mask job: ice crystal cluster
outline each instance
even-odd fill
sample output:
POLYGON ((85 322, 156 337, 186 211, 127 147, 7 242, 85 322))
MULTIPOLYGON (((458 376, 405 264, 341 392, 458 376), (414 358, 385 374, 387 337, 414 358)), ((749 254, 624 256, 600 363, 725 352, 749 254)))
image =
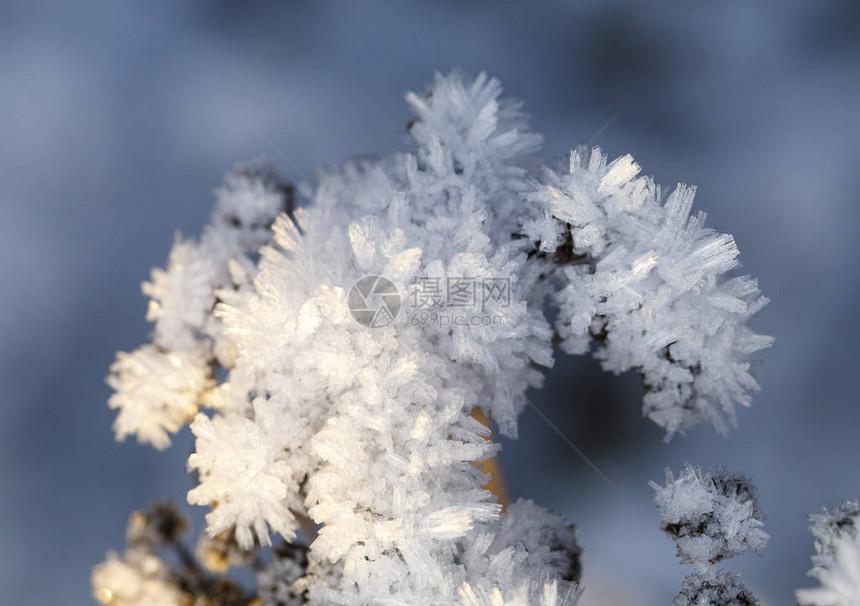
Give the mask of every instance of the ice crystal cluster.
MULTIPOLYGON (((594 352, 608 371, 639 371, 646 387, 644 412, 671 436, 706 420, 723 432, 758 385, 750 374, 750 356, 772 341, 749 330, 746 321, 766 303, 752 278, 730 276, 739 253, 732 237, 704 227, 704 213, 690 214, 695 189, 681 184, 667 194, 628 155, 611 162, 598 148, 573 150, 564 174, 543 166, 537 154, 543 137, 531 130, 519 103, 503 98, 497 80, 453 74, 437 77, 426 93, 406 95, 415 115, 408 128, 414 150, 372 160, 360 159, 320 173, 317 185, 293 188, 268 169, 255 166, 236 169, 216 193, 215 211, 199 240, 177 238, 165 269, 156 269, 144 287, 154 328, 152 343, 117 358, 110 375, 116 434, 166 448, 172 434, 189 421, 197 443, 187 463, 199 481, 187 501, 209 507, 207 534, 234 536, 238 550, 270 545, 273 533, 294 545, 303 519, 311 541, 306 556, 276 558, 260 573, 261 597, 265 604, 573 605, 579 593, 580 551, 571 527, 559 517, 523 499, 505 507, 486 487, 488 478, 479 464, 499 451, 489 427, 475 418, 485 414, 501 434, 514 437, 528 387, 540 387, 544 370, 552 367, 554 340, 568 353, 594 352), (387 312, 368 327, 353 314, 356 299, 387 312), (374 297, 352 288, 370 275, 394 286, 374 297), (437 310, 455 282, 473 304, 437 310)), ((737 522, 739 527, 683 539, 683 552, 693 562, 762 547, 764 539, 752 500, 729 495, 724 476, 699 477, 687 472, 671 490, 699 482, 696 506, 710 504, 713 525, 737 522)))
POLYGON ((812 514, 808 517, 812 523, 810 529, 815 538, 815 554, 812 558, 813 567, 808 573, 820 582, 819 588, 797 590, 797 601, 802 606, 846 606, 860 604, 860 520, 860 504, 855 500, 847 501, 838 507, 824 510, 822 513, 812 514))
POLYGON ((618 373, 633 368, 641 374, 646 390, 644 412, 671 436, 706 419, 722 432, 735 422, 734 402, 750 405, 749 392, 759 388, 749 371, 749 355, 772 344, 772 338, 752 333, 745 322, 767 303, 754 280, 746 276, 727 278, 726 273, 737 265, 738 250, 732 237, 704 227, 705 213, 691 214, 695 188, 680 184, 666 196, 650 177, 639 176, 640 168, 628 154, 610 163, 598 148, 577 150, 571 154, 568 174, 560 176, 548 171, 545 177, 548 184, 528 196, 552 218, 527 230, 534 237, 541 236, 540 249, 552 253, 564 242, 576 259, 561 270, 562 287, 554 296, 558 311, 557 329, 562 338, 562 348, 571 353, 586 353, 594 335, 605 335, 595 353, 606 369, 618 373))
POLYGON ((747 589, 738 575, 718 568, 714 565, 723 559, 740 555, 750 549, 761 555, 770 536, 763 530, 764 516, 759 505, 755 488, 745 476, 720 469, 704 473, 699 469, 686 464, 677 478, 667 468, 665 487, 652 482, 654 498, 660 513, 662 529, 676 541, 677 553, 683 563, 693 564, 694 571, 685 578, 681 591, 674 601, 677 606, 704 606, 712 604, 724 606, 744 606, 760 603, 747 589))
MULTIPOLYGON (((223 571, 222 564, 227 561, 221 558, 229 552, 233 558, 241 552, 232 537, 227 533, 214 537, 201 537, 197 550, 201 557, 199 561, 184 544, 181 536, 188 526, 187 521, 172 504, 156 503, 149 510, 134 512, 130 517, 127 529, 127 551, 121 556, 111 552, 106 562, 95 567, 92 576, 93 593, 100 602, 121 606, 246 606, 252 601, 239 584, 213 573, 223 571)), ((233 564, 248 564, 251 555, 246 550, 233 564)))
POLYGON ((167 565, 158 557, 136 550, 132 550, 120 557, 114 553, 109 553, 107 561, 94 568, 92 578, 95 596, 102 602, 122 606, 152 606, 179 605, 182 593, 175 584, 170 582, 167 565))

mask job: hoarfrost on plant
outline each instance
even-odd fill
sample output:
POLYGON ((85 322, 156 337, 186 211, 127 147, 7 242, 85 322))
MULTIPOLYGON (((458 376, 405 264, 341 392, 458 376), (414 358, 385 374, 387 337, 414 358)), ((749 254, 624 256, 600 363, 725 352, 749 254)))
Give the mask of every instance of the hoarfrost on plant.
MULTIPOLYGON (((117 359, 110 378, 117 436, 135 435, 161 449, 188 420, 197 442, 188 464, 200 481, 188 494, 189 502, 212 507, 206 518, 210 540, 231 532, 241 549, 270 544, 272 531, 292 541, 306 516, 320 530, 311 544, 303 577, 280 586, 271 575, 294 576, 291 567, 275 560, 259 578, 269 600, 292 601, 299 592, 314 604, 573 605, 579 596, 580 550, 570 525, 530 501, 516 501, 504 513, 478 464, 498 453, 491 430, 473 416, 480 408, 503 435, 515 436, 527 388, 541 386, 545 369, 552 367, 555 337, 569 353, 585 353, 592 345, 607 371, 638 370, 646 385, 645 412, 671 436, 707 419, 722 432, 735 418, 734 403, 749 405, 749 392, 759 388, 750 373, 750 355, 771 343, 745 325, 766 302, 752 278, 729 276, 739 253, 732 237, 704 228, 704 213, 691 215, 694 189, 680 184, 667 197, 628 155, 610 163, 600 149, 574 149, 566 175, 544 168, 536 155, 543 137, 531 129, 520 103, 502 98, 498 80, 439 74, 427 93, 406 95, 416 117, 408 130, 415 149, 376 160, 358 159, 320 173, 317 186, 293 188, 262 165, 238 167, 216 193, 216 209, 199 240, 177 238, 165 269, 155 269, 143 290, 151 299, 148 317, 154 324, 153 343, 117 359), (444 325, 410 321, 421 283, 447 284, 461 279, 506 284, 505 300, 483 297, 481 306, 457 308, 459 321, 444 325), (350 309, 350 289, 366 276, 384 276, 413 308, 371 330, 355 320, 350 309)), ((688 514, 707 515, 718 530, 679 540, 679 550, 688 561, 715 560, 766 542, 753 496, 727 493, 724 478, 687 470, 657 493, 665 523, 686 524, 688 514)))

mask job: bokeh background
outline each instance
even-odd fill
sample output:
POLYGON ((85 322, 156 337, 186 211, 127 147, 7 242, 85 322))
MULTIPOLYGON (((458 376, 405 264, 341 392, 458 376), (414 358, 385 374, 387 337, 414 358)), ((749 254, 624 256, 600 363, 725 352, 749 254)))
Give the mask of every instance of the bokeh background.
POLYGON ((615 485, 611 487, 531 409, 523 415, 520 441, 504 443, 503 460, 512 492, 561 511, 578 524, 585 551, 585 605, 667 605, 687 571, 677 563, 672 542, 660 533, 647 482, 688 461, 743 470, 757 480, 772 539, 765 556, 728 561, 769 604, 792 604, 792 589, 806 585, 812 544, 806 513, 860 495, 860 425, 857 231, 860 223, 857 147, 860 136, 860 2, 782 0, 692 1, 577 0, 550 2, 170 2, 0 1, 0 468, 0 604, 90 604, 89 569, 111 549, 122 549, 126 515, 161 495, 182 502, 191 482, 183 467, 192 442, 184 432, 168 452, 113 442, 104 377, 116 350, 131 350, 148 337, 139 283, 165 261, 175 230, 197 235, 207 217, 213 189, 233 163, 267 154, 292 180, 313 182, 313 169, 354 155, 402 150, 408 113, 402 93, 423 88, 436 70, 484 70, 502 80, 507 93, 525 100, 550 158, 592 138, 612 155, 631 153, 658 181, 699 184, 698 207, 708 210, 710 226, 736 235, 744 265, 774 302, 757 318, 755 328, 778 339, 756 371, 763 390, 728 438, 702 427, 665 445, 659 430, 640 416, 641 389, 634 376, 606 376, 592 360, 562 358, 534 403, 615 485))

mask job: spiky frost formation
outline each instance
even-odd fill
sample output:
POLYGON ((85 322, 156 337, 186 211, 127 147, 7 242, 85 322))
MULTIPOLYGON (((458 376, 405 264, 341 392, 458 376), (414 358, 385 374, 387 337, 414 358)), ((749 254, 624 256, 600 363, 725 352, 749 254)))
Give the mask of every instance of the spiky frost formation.
POLYGON ((510 244, 510 236, 517 231, 519 221, 529 211, 518 194, 527 190, 526 180, 528 169, 536 164, 533 154, 539 150, 544 136, 533 131, 519 101, 501 98, 502 88, 499 81, 482 74, 470 82, 457 73, 446 77, 437 73, 433 86, 423 95, 408 93, 405 98, 417 116, 408 130, 418 147, 415 169, 427 173, 423 182, 432 188, 437 177, 461 176, 492 198, 488 209, 488 233, 502 245, 510 244))
MULTIPOLYGON (((126 532, 127 548, 122 557, 110 552, 105 562, 94 567, 91 582, 94 597, 104 605, 118 606, 247 606, 252 600, 239 585, 229 579, 212 575, 194 557, 183 543, 180 536, 189 524, 176 507, 170 504, 157 502, 147 510, 135 512, 130 516, 126 532)), ((221 536, 222 544, 230 544, 228 537, 221 536)))
POLYGON ((301 606, 307 602, 294 586, 295 582, 306 574, 308 565, 307 550, 302 547, 284 544, 274 550, 272 559, 257 573, 258 593, 263 606, 301 606))
POLYGON ((201 405, 218 406, 224 404, 207 391, 213 386, 212 367, 217 363, 231 365, 234 354, 222 338, 222 325, 212 313, 216 301, 229 298, 238 289, 246 289, 255 269, 250 257, 256 254, 260 246, 271 239, 271 223, 279 213, 289 209, 286 189, 262 167, 238 167, 226 177, 224 186, 216 191, 216 202, 211 219, 199 243, 177 236, 166 267, 153 269, 150 280, 142 285, 143 293, 151 298, 146 318, 154 323, 153 342, 130 353, 120 352, 106 382, 115 390, 108 405, 120 411, 113 428, 120 441, 131 434, 161 450, 170 445, 170 436, 192 419, 201 405))
POLYGON ((810 529, 815 538, 816 555, 812 556, 813 567, 808 573, 819 581, 820 587, 812 589, 801 589, 796 592, 798 603, 802 606, 846 606, 860 603, 860 519, 860 508, 857 500, 844 502, 838 508, 824 509, 822 513, 810 514, 809 518, 812 523, 810 529))
MULTIPOLYGON (((579 582, 581 574, 581 548, 576 540, 575 528, 562 517, 537 505, 531 500, 519 499, 510 505, 497 527, 489 529, 489 533, 484 535, 485 540, 479 540, 466 548, 464 557, 468 560, 484 557, 486 561, 507 559, 513 562, 522 562, 521 566, 537 575, 544 571, 551 571, 564 581, 579 582), (486 539, 492 540, 487 544, 486 539)), ((504 575, 496 565, 490 565, 485 573, 488 577, 504 575)))
POLYGON ((675 606, 759 606, 760 602, 746 587, 742 580, 740 575, 722 570, 711 570, 704 574, 692 573, 684 579, 680 593, 674 600, 675 606))
POLYGON ((270 433, 265 433, 266 413, 261 402, 255 409, 256 423, 244 417, 237 418, 233 415, 217 416, 211 419, 203 414, 198 415, 191 427, 196 437, 196 452, 189 457, 188 467, 199 471, 199 485, 188 493, 189 504, 216 505, 206 516, 209 537, 234 529, 238 545, 244 549, 253 548, 255 534, 261 545, 270 545, 267 523, 288 540, 294 537, 295 519, 289 508, 302 506, 297 499, 289 500, 287 486, 296 483, 295 472, 280 456, 283 447, 270 433))
POLYGON ((111 373, 106 382, 115 390, 108 402, 110 408, 120 410, 113 426, 117 439, 122 440, 131 435, 136 435, 139 442, 148 443, 158 449, 164 449, 171 444, 169 435, 177 431, 194 416, 205 391, 214 384, 206 357, 198 349, 190 349, 184 352, 163 350, 149 343, 130 353, 120 352, 111 367, 111 373))
POLYGON ((236 282, 237 271, 231 269, 231 263, 253 268, 252 260, 262 246, 271 240, 271 225, 280 213, 290 210, 291 199, 288 188, 265 166, 250 165, 238 167, 226 176, 224 185, 216 191, 216 202, 210 220, 199 241, 177 237, 166 268, 152 270, 151 281, 143 284, 142 290, 150 299, 147 319, 155 323, 154 344, 170 349, 182 351, 200 343, 211 346, 221 337, 221 331, 212 314, 213 307, 221 297, 221 290, 231 290, 244 285, 236 282))
POLYGON ((705 213, 690 214, 696 188, 680 184, 664 200, 661 188, 649 177, 638 176, 641 169, 628 154, 609 163, 599 148, 581 148, 571 153, 568 174, 559 175, 547 170, 547 184, 528 197, 543 208, 544 215, 523 225, 528 238, 537 242, 541 253, 557 253, 561 247, 566 266, 559 272, 562 288, 555 296, 559 311, 556 324, 564 349, 570 353, 586 353, 593 338, 599 335, 598 357, 606 370, 618 373, 634 368, 642 375, 646 390, 644 413, 666 430, 667 438, 706 420, 723 433, 735 420, 734 401, 747 407, 751 402, 748 392, 760 388, 750 373, 750 354, 769 346, 773 339, 753 333, 745 323, 767 303, 752 277, 730 277, 726 274, 737 265, 738 250, 732 237, 704 227, 705 213))
POLYGON ((159 382, 160 369, 142 374, 148 390, 137 391, 134 374, 120 367, 111 378, 124 421, 121 435, 135 433, 159 446, 202 405, 213 409, 192 422, 197 447, 188 464, 200 479, 188 501, 213 508, 206 518, 211 538, 231 531, 241 549, 269 543, 269 530, 294 537, 298 515, 309 515, 321 528, 310 549, 307 574, 295 584, 312 604, 573 604, 578 596, 579 550, 569 526, 530 502, 516 503, 506 515, 484 487, 487 479, 474 464, 498 452, 487 428, 470 415, 479 406, 506 436, 515 436, 527 388, 541 386, 543 369, 552 365, 553 332, 542 309, 552 289, 563 288, 550 302, 559 307, 559 331, 568 350, 582 352, 589 330, 605 339, 600 355, 609 370, 639 367, 651 389, 646 406, 671 435, 705 416, 721 426, 717 404, 731 416, 731 398, 745 403, 744 388, 753 388, 746 356, 769 342, 746 329, 743 324, 764 302, 751 280, 722 278, 735 263, 736 250, 730 236, 716 236, 701 227, 702 217, 688 219, 691 191, 681 187, 664 205, 651 181, 637 177, 638 168, 628 158, 607 166, 601 153, 574 152, 569 177, 541 173, 535 155, 542 137, 530 129, 518 103, 502 99, 500 83, 483 75, 471 80, 456 74, 438 77, 427 93, 406 96, 417 116, 408 129, 416 149, 377 160, 356 160, 320 174, 317 188, 298 188, 306 207, 295 208, 294 191, 270 171, 257 167, 236 170, 216 194, 217 206, 199 241, 178 239, 166 269, 155 271, 143 290, 151 297, 149 319, 156 323, 149 357, 185 355, 210 382, 188 394, 175 382, 159 382), (350 289, 365 276, 384 276, 415 312, 423 281, 446 285, 462 279, 507 285, 502 299, 482 295, 480 307, 457 308, 457 322, 429 324, 405 313, 386 326, 367 329, 350 312, 350 289))
MULTIPOLYGON (((310 550, 315 560, 344 567, 337 584, 327 584, 323 599, 335 601, 397 600, 412 603, 449 603, 471 573, 457 562, 459 544, 469 544, 479 525, 496 522, 500 508, 481 487, 486 478, 471 464, 493 455, 497 447, 486 439, 487 429, 469 415, 474 406, 484 407, 506 433, 514 434, 526 387, 541 383, 533 364, 551 365, 550 331, 539 309, 526 305, 536 276, 527 270, 525 255, 510 249, 510 239, 490 230, 497 204, 505 200, 512 206, 526 186, 525 156, 539 140, 528 132, 515 108, 498 102, 498 82, 481 78, 471 84, 456 77, 441 79, 427 96, 410 98, 420 111, 412 130, 419 152, 400 155, 373 166, 353 165, 323 175, 312 205, 275 221, 275 244, 263 250, 253 289, 215 310, 238 357, 220 393, 240 401, 227 407, 238 410, 249 392, 256 393, 254 422, 260 444, 281 445, 260 475, 279 477, 288 492, 282 497, 282 511, 302 499, 310 516, 322 527, 310 550), (384 275, 404 294, 420 278, 462 276, 501 279, 511 286, 511 298, 504 310, 505 325, 488 328, 467 320, 478 313, 466 310, 466 323, 446 330, 404 322, 370 331, 356 323, 349 312, 347 292, 364 275, 384 275)), ((222 490, 232 480, 218 480, 195 458, 191 464, 200 469, 205 498, 193 491, 193 501, 216 503, 213 519, 226 501, 244 503, 243 511, 257 511, 254 528, 278 524, 278 510, 260 506, 258 491, 222 490)), ((516 561, 509 571, 514 579, 530 577, 516 561)))
POLYGON ((463 545, 459 558, 472 577, 459 587, 460 605, 526 604, 575 604, 579 595, 577 584, 581 573, 581 549, 576 539, 574 528, 560 516, 536 505, 530 500, 520 499, 510 505, 500 520, 483 526, 480 533, 469 543, 463 545), (531 582, 510 586, 510 579, 529 577, 531 582), (543 578, 554 578, 550 585, 539 581, 543 578))
POLYGON ((801 606, 856 606, 860 601, 860 534, 853 534, 845 533, 833 542, 833 554, 827 566, 814 568, 810 574, 820 582, 820 587, 812 589, 803 589, 797 590, 796 595, 798 602, 801 606))
POLYGON ((709 471, 703 474, 701 470, 688 464, 684 466, 677 478, 666 468, 666 487, 651 482, 654 498, 661 514, 661 528, 676 541, 678 554, 683 563, 690 563, 697 567, 742 554, 750 548, 760 556, 770 536, 763 530, 764 514, 760 509, 754 485, 744 475, 720 469, 709 471))
POLYGON ((717 568, 715 564, 723 559, 740 555, 750 548, 760 556, 770 536, 763 530, 764 514, 759 505, 754 485, 742 474, 729 472, 723 469, 709 470, 703 474, 699 468, 686 464, 676 478, 667 467, 665 487, 651 481, 655 501, 660 513, 662 529, 675 540, 680 562, 692 564, 695 571, 687 576, 675 601, 677 606, 705 606, 710 605, 743 606, 759 603, 753 594, 747 590, 739 576, 717 568))
POLYGON ((815 548, 816 554, 812 556, 813 569, 809 573, 814 576, 815 571, 819 569, 830 568, 834 562, 836 541, 845 536, 856 536, 858 532, 858 520, 860 520, 860 502, 854 500, 844 502, 840 506, 829 509, 825 508, 822 513, 812 513, 808 517, 811 524, 809 528, 815 539, 815 548))
POLYGON ((535 585, 523 584, 511 589, 504 591, 498 587, 486 589, 479 584, 464 583, 458 590, 459 599, 458 606, 576 606, 581 593, 574 585, 561 589, 557 580, 548 583, 535 585))

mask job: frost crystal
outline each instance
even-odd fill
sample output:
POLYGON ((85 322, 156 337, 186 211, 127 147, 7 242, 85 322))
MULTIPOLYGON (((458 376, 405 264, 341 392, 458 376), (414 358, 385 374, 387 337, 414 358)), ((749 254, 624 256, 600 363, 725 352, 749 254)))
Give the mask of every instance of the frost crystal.
POLYGON ((813 568, 809 574, 814 576, 816 570, 827 568, 833 566, 837 540, 844 536, 856 536, 858 532, 858 520, 860 520, 860 501, 845 501, 838 507, 830 509, 824 509, 822 513, 809 514, 810 530, 815 538, 815 545, 816 555, 812 556, 813 568))
POLYGON ((812 523, 810 529, 816 538, 815 545, 816 554, 811 558, 815 567, 808 573, 819 581, 820 587, 812 589, 801 589, 796 592, 798 603, 802 606, 852 606, 860 603, 860 531, 860 511, 857 500, 846 502, 836 508, 826 509, 820 514, 812 514, 808 517, 812 523))
POLYGON ((258 591, 263 606, 300 606, 306 603, 304 599, 293 586, 296 581, 305 575, 308 563, 306 550, 289 544, 283 544, 274 551, 272 560, 261 570, 257 573, 258 591))
POLYGON ((114 423, 114 430, 118 439, 123 439, 129 435, 136 435, 139 442, 148 442, 160 450, 170 446, 169 434, 174 433, 192 418, 197 411, 203 392, 212 385, 209 367, 205 358, 194 350, 183 352, 161 350, 154 345, 145 345, 131 353, 121 352, 112 366, 108 384, 117 391, 109 398, 109 406, 120 411, 114 423))
POLYGON ((655 491, 654 499, 660 511, 662 529, 676 541, 678 554, 683 563, 690 563, 699 568, 704 564, 717 562, 725 558, 740 555, 750 548, 761 556, 769 537, 763 529, 764 515, 758 503, 755 488, 745 476, 720 469, 703 474, 700 469, 686 465, 676 479, 670 470, 666 469, 666 487, 651 482, 651 486, 655 491))
MULTIPOLYGON (((578 582, 581 574, 581 550, 575 535, 575 529, 560 516, 536 505, 533 501, 521 499, 510 505, 498 528, 489 547, 485 553, 497 557, 502 554, 515 560, 522 560, 526 568, 531 570, 537 575, 542 571, 551 570, 562 580, 578 582)), ((491 569, 487 574, 494 574, 491 569)))
POLYGON ((265 169, 244 167, 228 175, 224 187, 218 190, 212 218, 199 243, 177 237, 166 269, 153 269, 150 281, 143 284, 142 291, 151 298, 146 318, 155 323, 153 342, 131 353, 119 353, 107 381, 115 391, 109 402, 110 407, 121 410, 113 427, 119 440, 131 435, 160 449, 170 446, 170 436, 193 418, 201 404, 219 406, 217 398, 207 392, 214 384, 211 378, 213 365, 218 362, 229 365, 235 355, 222 337, 222 327, 212 312, 217 301, 231 298, 240 288, 247 288, 255 266, 248 255, 255 255, 260 247, 271 239, 271 223, 280 212, 290 208, 291 199, 282 185, 265 169))
POLYGON ((812 571, 812 575, 822 584, 819 588, 797 590, 797 599, 801 606, 854 606, 860 602, 860 535, 845 534, 836 540, 833 546, 834 552, 831 564, 826 568, 817 568, 812 571))
MULTIPOLYGON (((134 512, 130 517, 127 529, 127 550, 122 557, 109 552, 107 561, 94 567, 91 580, 94 597, 104 604, 115 606, 247 606, 251 599, 239 585, 226 578, 213 576, 197 562, 182 542, 180 536, 187 526, 187 521, 172 504, 156 503, 148 510, 134 512)), ((229 543, 223 535, 222 542, 229 543)))
MULTIPOLYGON (((290 603, 300 596, 312 604, 573 605, 579 596, 580 550, 570 525, 529 501, 517 501, 504 512, 478 464, 499 452, 483 414, 504 435, 515 436, 527 388, 541 386, 543 369, 551 367, 556 336, 568 352, 584 353, 593 338, 601 343, 596 354, 610 371, 638 368, 647 385, 646 412, 671 435, 707 418, 722 430, 734 417, 732 402, 749 403, 748 391, 758 388, 749 373, 749 355, 771 343, 747 329, 746 322, 765 302, 752 279, 726 277, 738 261, 733 239, 703 228, 704 214, 690 217, 693 189, 681 185, 666 198, 627 155, 609 164, 600 150, 575 150, 566 176, 543 169, 536 155, 543 137, 532 131, 519 103, 502 98, 499 82, 481 75, 472 80, 456 73, 437 77, 427 93, 406 95, 416 115, 408 130, 415 150, 375 160, 356 160, 321 173, 316 187, 292 187, 263 165, 237 168, 216 193, 216 207, 199 240, 177 238, 165 269, 156 269, 144 287, 154 328, 152 344, 118 358, 109 377, 118 438, 133 435, 160 448, 189 419, 197 443, 187 465, 198 477, 188 502, 207 506, 208 553, 219 553, 218 537, 229 537, 239 552, 270 543, 272 531, 292 541, 303 518, 318 526, 301 576, 277 556, 259 579, 267 603, 290 603), (556 316, 556 334, 546 316, 556 316)), ((701 531, 690 517, 678 517, 679 548, 691 562, 713 561, 765 543, 758 509, 738 478, 689 473, 665 491, 692 491, 682 483, 699 481, 701 531)))
POLYGON ((235 527, 236 538, 240 547, 250 549, 254 543, 252 528, 262 545, 269 545, 269 535, 266 523, 288 539, 294 536, 294 517, 287 507, 287 484, 292 482, 289 465, 281 460, 275 460, 280 450, 276 437, 266 434, 265 430, 247 418, 234 419, 230 416, 217 416, 213 420, 201 413, 192 424, 192 430, 197 437, 196 452, 189 457, 188 467, 199 470, 199 485, 188 493, 188 503, 204 505, 217 505, 207 516, 208 530, 210 537, 235 527))
POLYGON ((746 587, 738 574, 720 570, 705 574, 693 573, 687 576, 683 582, 681 591, 674 601, 677 606, 757 606, 761 603, 746 587))
POLYGON ((113 606, 180 606, 182 595, 178 588, 168 581, 168 567, 160 558, 139 550, 130 550, 121 558, 114 553, 110 553, 107 560, 93 569, 92 577, 93 595, 101 603, 113 606))
POLYGON ((739 555, 751 549, 760 556, 769 538, 763 529, 764 514, 760 509, 755 488, 745 476, 720 469, 702 473, 700 469, 686 464, 677 478, 667 468, 665 488, 653 482, 654 500, 660 512, 662 529, 676 541, 678 555, 682 562, 693 564, 694 572, 687 576, 675 601, 677 606, 705 606, 709 604, 739 606, 760 603, 747 589, 739 576, 716 568, 715 563, 727 558, 739 555))
POLYGON ((640 168, 628 154, 609 163, 599 148, 572 151, 567 175, 546 172, 549 183, 528 197, 561 223, 553 228, 544 221, 525 225, 527 237, 538 242, 541 252, 561 254, 566 262, 558 277, 562 288, 555 296, 559 311, 556 324, 565 351, 584 354, 595 336, 601 342, 595 354, 606 369, 618 373, 634 368, 641 374, 646 390, 644 412, 671 436, 707 419, 722 433, 735 421, 734 401, 748 407, 751 401, 747 392, 759 390, 750 372, 750 355, 772 344, 772 338, 757 335, 744 325, 767 302, 751 277, 728 277, 726 273, 737 265, 738 250, 732 237, 704 227, 705 213, 690 215, 696 188, 680 184, 666 196, 650 177, 639 176, 640 168))

